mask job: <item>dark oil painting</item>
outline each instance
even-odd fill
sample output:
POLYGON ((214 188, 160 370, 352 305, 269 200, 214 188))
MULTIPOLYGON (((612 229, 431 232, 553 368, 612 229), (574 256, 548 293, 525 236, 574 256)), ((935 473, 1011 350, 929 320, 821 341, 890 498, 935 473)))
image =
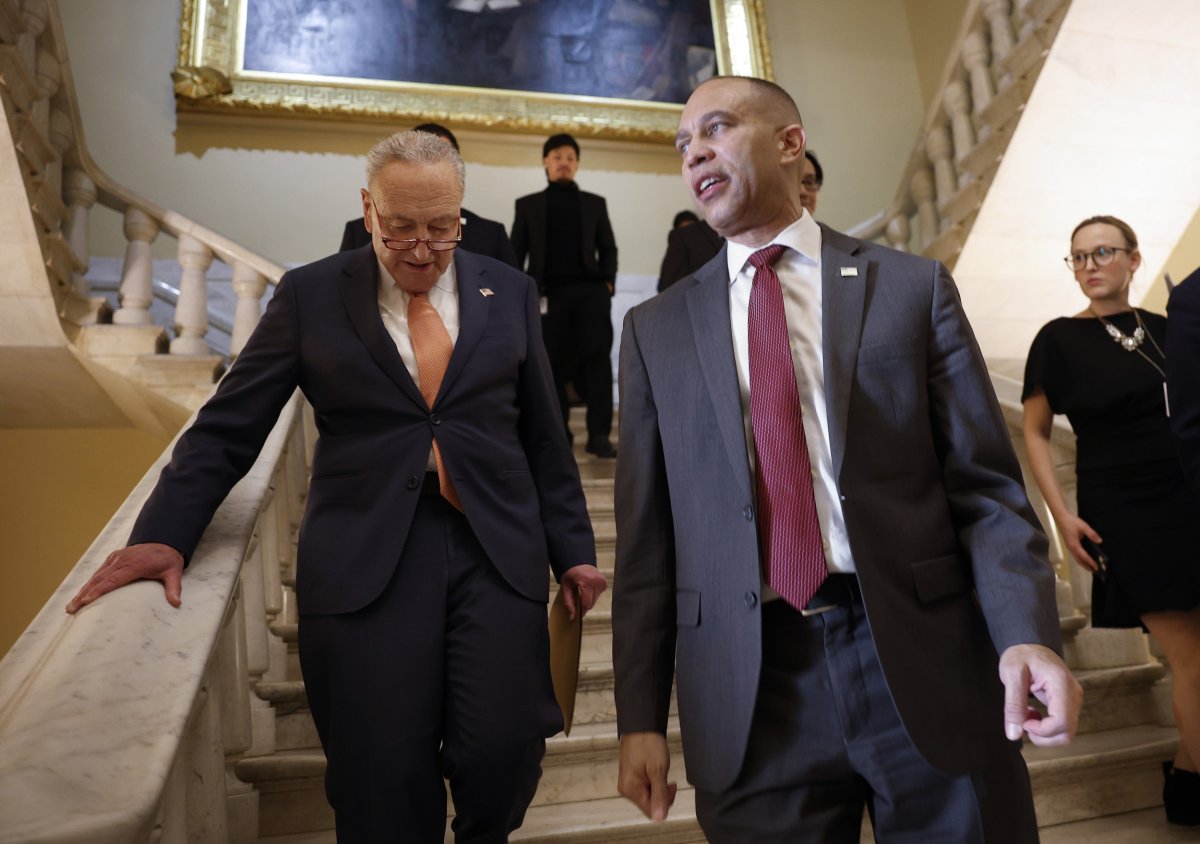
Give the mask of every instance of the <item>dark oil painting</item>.
POLYGON ((694 87, 716 71, 712 15, 708 0, 246 0, 247 10, 243 66, 245 70, 383 81, 459 86, 683 104, 694 87))

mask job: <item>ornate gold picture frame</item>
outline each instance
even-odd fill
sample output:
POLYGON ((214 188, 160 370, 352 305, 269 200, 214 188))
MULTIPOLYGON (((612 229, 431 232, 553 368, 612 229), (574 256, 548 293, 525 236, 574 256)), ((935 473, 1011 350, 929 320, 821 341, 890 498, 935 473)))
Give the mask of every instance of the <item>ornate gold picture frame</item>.
MULTIPOLYGON (((509 89, 505 87, 475 87, 245 69, 248 12, 255 0, 182 0, 178 65, 173 73, 178 112, 230 113, 240 115, 291 116, 392 124, 433 120, 471 128, 523 133, 572 132, 582 136, 659 141, 675 136, 681 104, 601 96, 577 96, 509 89)), ((709 0, 718 73, 772 77, 761 0, 709 0)), ((397 0, 396 7, 407 6, 438 13, 437 3, 407 3, 397 0)))

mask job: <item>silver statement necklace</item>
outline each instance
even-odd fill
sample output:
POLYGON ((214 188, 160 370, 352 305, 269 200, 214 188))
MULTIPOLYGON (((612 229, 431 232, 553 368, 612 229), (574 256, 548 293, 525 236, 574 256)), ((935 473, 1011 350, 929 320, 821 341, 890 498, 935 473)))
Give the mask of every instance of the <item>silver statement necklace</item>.
POLYGON ((1096 312, 1089 306, 1087 310, 1101 322, 1112 339, 1127 352, 1135 352, 1154 368, 1163 379, 1164 402, 1167 416, 1170 417, 1169 401, 1165 371, 1140 348, 1148 336, 1165 367, 1166 357, 1165 353, 1145 327, 1141 317, 1136 308, 1131 308, 1137 325, 1131 336, 1127 335, 1111 322, 1096 312))

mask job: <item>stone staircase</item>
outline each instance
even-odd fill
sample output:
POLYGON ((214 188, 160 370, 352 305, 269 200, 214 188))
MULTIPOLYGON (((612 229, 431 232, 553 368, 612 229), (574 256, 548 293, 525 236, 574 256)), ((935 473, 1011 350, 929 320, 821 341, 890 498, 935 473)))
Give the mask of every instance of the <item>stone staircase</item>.
MULTIPOLYGON (((1083 621, 1078 614, 1063 618, 1069 660, 1076 664, 1128 663, 1075 669, 1086 694, 1079 735, 1071 747, 1056 749, 1025 748, 1041 827, 1058 827, 1059 841, 1071 841, 1073 823, 1155 807, 1161 802, 1161 760, 1173 757, 1178 738, 1173 727, 1160 726, 1161 709, 1156 684, 1162 683, 1166 669, 1144 651, 1104 647, 1104 635, 1078 637, 1083 621)), ((704 842, 695 818, 693 793, 684 780, 678 721, 671 720, 672 776, 681 787, 667 823, 653 825, 615 791, 619 750, 616 728, 611 655, 611 589, 586 617, 574 727, 569 737, 560 734, 548 741, 542 780, 523 827, 511 837, 514 842, 601 844, 613 842, 704 842)), ((287 680, 259 683, 255 693, 275 709, 276 749, 272 755, 244 758, 236 765, 237 778, 253 784, 260 795, 260 841, 275 844, 333 844, 332 814, 323 797, 324 760, 305 702, 295 656, 295 624, 274 627, 291 652, 287 680)), ((597 538, 598 564, 611 580, 614 566, 613 461, 602 461, 575 449, 597 538)), ((1145 818, 1148 842, 1155 827, 1166 828, 1156 811, 1145 818)), ((576 442, 582 442, 582 415, 575 412, 576 442)), ((871 841, 869 822, 864 822, 863 841, 871 841)))

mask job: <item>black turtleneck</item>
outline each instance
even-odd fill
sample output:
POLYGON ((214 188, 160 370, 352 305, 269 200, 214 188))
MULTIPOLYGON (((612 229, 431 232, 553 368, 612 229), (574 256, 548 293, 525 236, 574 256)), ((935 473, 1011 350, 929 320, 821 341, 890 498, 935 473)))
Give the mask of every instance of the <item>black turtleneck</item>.
POLYGON ((563 184, 550 182, 546 190, 546 231, 547 239, 545 273, 545 286, 556 286, 579 283, 586 279, 582 251, 582 222, 579 189, 575 182, 563 184))

